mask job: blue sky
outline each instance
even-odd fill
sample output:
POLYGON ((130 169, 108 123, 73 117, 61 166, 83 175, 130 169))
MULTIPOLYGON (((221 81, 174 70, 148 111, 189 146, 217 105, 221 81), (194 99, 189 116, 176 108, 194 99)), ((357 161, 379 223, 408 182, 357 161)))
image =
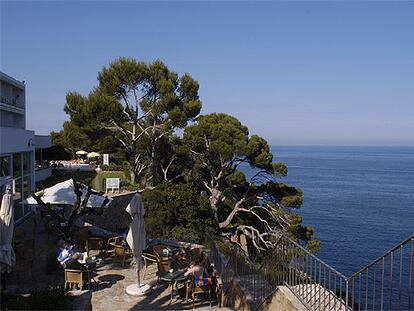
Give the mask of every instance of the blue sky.
POLYGON ((97 72, 111 61, 121 56, 133 57, 146 61, 161 59, 172 69, 180 73, 189 72, 200 84, 200 95, 203 102, 203 113, 224 112, 234 115, 251 128, 251 132, 264 136, 271 144, 384 145, 414 145, 414 2, 165 2, 112 2, 84 1, 65 2, 1 2, 1 70, 20 80, 26 80, 27 90, 28 127, 43 134, 60 129, 66 117, 63 111, 66 91, 74 90, 87 94, 96 83, 97 72))

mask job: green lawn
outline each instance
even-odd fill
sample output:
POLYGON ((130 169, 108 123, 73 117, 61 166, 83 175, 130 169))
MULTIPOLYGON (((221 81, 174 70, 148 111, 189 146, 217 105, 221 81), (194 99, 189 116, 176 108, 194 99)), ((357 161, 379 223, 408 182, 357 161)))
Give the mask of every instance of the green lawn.
POLYGON ((123 172, 109 172, 103 171, 98 173, 96 177, 94 179, 92 185, 92 187, 99 191, 105 192, 105 179, 108 178, 120 178, 122 184, 128 183, 123 172))

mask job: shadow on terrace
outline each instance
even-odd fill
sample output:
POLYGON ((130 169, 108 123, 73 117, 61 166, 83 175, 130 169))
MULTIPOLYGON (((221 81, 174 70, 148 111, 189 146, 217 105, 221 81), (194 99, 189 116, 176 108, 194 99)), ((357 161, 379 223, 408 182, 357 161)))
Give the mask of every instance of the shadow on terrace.
POLYGON ((210 267, 207 254, 203 246, 181 242, 162 240, 151 240, 143 258, 144 267, 141 272, 141 283, 149 284, 152 288, 144 295, 139 297, 126 294, 126 287, 137 282, 137 274, 132 262, 131 251, 122 244, 122 238, 116 239, 97 239, 86 235, 83 241, 78 241, 85 246, 90 258, 94 257, 102 259, 90 273, 90 286, 85 282, 84 286, 66 283, 64 270, 58 263, 56 257, 56 236, 51 236, 47 226, 43 223, 43 219, 33 217, 25 223, 26 228, 20 227, 15 230, 14 244, 17 260, 12 272, 5 276, 5 294, 29 295, 37 288, 41 289, 53 286, 67 287, 67 294, 74 297, 72 303, 73 309, 92 310, 98 311, 109 310, 173 310, 198 309, 213 310, 219 307, 220 291, 215 273, 212 269, 205 285, 197 287, 199 291, 193 303, 191 286, 195 286, 189 279, 182 277, 169 277, 173 257, 178 259, 179 264, 184 268, 191 262, 204 254, 207 259, 206 264, 210 267))

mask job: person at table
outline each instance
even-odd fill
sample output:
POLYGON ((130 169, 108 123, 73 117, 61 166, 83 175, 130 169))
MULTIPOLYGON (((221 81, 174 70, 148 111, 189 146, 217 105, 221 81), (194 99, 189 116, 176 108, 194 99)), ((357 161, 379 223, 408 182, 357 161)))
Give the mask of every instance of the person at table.
POLYGON ((57 258, 58 262, 62 265, 62 267, 70 269, 86 269, 87 256, 86 252, 82 253, 78 252, 74 252, 72 247, 69 247, 65 241, 63 240, 59 240, 58 243, 57 258))
POLYGON ((204 269, 204 267, 200 265, 200 260, 196 260, 191 262, 189 267, 185 273, 183 274, 186 276, 192 276, 196 279, 203 277, 204 269))
POLYGON ((170 269, 172 269, 175 271, 185 271, 186 269, 186 265, 182 260, 181 255, 179 250, 175 250, 172 252, 172 256, 170 260, 170 269))

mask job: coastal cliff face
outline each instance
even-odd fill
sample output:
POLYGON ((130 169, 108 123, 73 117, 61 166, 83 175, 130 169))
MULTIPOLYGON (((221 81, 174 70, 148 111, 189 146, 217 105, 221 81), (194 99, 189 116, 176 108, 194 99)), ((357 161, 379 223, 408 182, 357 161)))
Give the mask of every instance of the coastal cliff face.
POLYGON ((129 227, 129 218, 125 211, 128 204, 131 200, 135 193, 134 191, 130 193, 122 194, 116 194, 112 196, 113 200, 110 204, 104 211, 103 215, 88 215, 84 220, 96 226, 109 231, 121 234, 129 227))

